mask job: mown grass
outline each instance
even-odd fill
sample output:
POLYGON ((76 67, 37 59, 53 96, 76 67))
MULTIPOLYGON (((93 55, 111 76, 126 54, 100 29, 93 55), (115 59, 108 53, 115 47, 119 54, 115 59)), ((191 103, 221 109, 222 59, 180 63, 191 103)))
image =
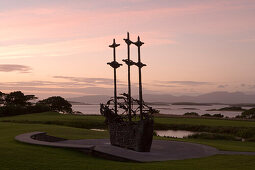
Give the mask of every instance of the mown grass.
POLYGON ((71 139, 90 138, 104 138, 108 137, 108 132, 97 132, 85 129, 63 126, 40 124, 25 124, 6 122, 0 122, 0 161, 1 169, 21 170, 44 169, 64 170, 77 169, 87 169, 91 170, 106 169, 117 170, 121 169, 126 170, 146 169, 150 170, 161 169, 204 169, 208 170, 223 169, 254 169, 255 165, 255 156, 237 155, 217 155, 204 158, 173 161, 146 163, 141 163, 121 162, 106 160, 81 153, 82 152, 67 149, 55 148, 25 144, 15 141, 14 138, 18 134, 35 131, 43 131, 55 136, 71 139))
POLYGON ((43 112, 45 113, 28 114, 15 116, 7 117, 2 117, 1 116, 0 121, 9 122, 21 123, 34 124, 38 123, 39 124, 48 124, 61 125, 74 127, 90 129, 91 128, 105 128, 107 127, 105 123, 104 122, 104 116, 90 115, 85 116, 79 115, 60 114, 56 112, 43 112))

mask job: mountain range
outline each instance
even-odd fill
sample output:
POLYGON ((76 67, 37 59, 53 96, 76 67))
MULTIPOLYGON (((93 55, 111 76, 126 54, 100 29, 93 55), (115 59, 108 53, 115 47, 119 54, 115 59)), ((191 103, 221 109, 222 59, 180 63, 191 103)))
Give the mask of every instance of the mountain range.
MULTIPOLYGON (((248 95, 244 93, 240 92, 229 92, 221 91, 219 92, 214 92, 200 95, 196 96, 176 96, 169 94, 145 94, 143 95, 144 101, 149 102, 154 102, 161 103, 159 102, 166 103, 184 102, 205 103, 217 103, 232 104, 251 103, 255 103, 255 95, 248 95)), ((66 100, 71 101, 78 102, 86 104, 95 104, 104 103, 110 99, 110 96, 104 95, 89 95, 87 96, 77 97, 73 98, 69 98, 66 100)), ((138 98, 138 96, 134 96, 134 98, 138 98)))

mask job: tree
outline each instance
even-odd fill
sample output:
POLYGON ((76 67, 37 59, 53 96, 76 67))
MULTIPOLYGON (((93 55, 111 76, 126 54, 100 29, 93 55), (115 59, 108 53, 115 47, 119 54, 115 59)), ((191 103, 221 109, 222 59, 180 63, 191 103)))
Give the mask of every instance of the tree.
POLYGON ((63 98, 59 96, 52 96, 54 97, 50 97, 46 99, 42 100, 37 103, 42 104, 49 106, 49 108, 53 111, 61 112, 66 113, 70 113, 74 112, 72 110, 72 106, 68 101, 63 98))
POLYGON ((237 117, 239 118, 241 118, 254 119, 255 117, 255 108, 250 108, 252 109, 247 110, 243 112, 242 112, 241 116, 237 117))
POLYGON ((4 100, 5 94, 0 91, 0 104, 3 104, 4 102, 4 100))
POLYGON ((31 105, 31 102, 28 101, 36 99, 38 98, 34 96, 36 95, 25 95, 20 91, 16 91, 5 95, 5 97, 4 104, 7 105, 11 105, 18 106, 16 105, 24 106, 31 105))

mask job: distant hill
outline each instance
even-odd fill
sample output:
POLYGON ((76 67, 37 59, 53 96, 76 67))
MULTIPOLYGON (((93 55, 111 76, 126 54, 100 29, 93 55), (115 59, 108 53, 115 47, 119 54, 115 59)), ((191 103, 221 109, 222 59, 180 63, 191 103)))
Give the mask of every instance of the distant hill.
POLYGON ((255 103, 255 95, 247 95, 241 92, 232 92, 234 93, 227 92, 221 91, 223 92, 214 92, 196 96, 182 96, 164 95, 156 95, 148 94, 144 95, 144 100, 150 102, 162 102, 162 101, 171 103, 178 102, 186 102, 205 103, 225 103, 230 104, 249 103, 255 103))
MULTIPOLYGON (((234 104, 251 103, 255 103, 255 95, 248 95, 241 92, 232 92, 234 93, 221 91, 222 92, 214 92, 196 96, 176 96, 168 94, 144 94, 144 101, 149 102, 169 103, 184 102, 205 103, 217 103, 234 104)), ((89 96, 85 96, 73 98, 70 98, 67 100, 72 101, 85 103, 94 104, 105 103, 110 97, 111 96, 101 95, 91 95, 89 96)), ((135 99, 138 96, 134 96, 135 99)))
POLYGON ((82 103, 91 104, 96 104, 103 103, 107 102, 110 98, 112 96, 102 95, 87 95, 89 96, 84 96, 72 98, 67 98, 68 101, 78 102, 82 103))

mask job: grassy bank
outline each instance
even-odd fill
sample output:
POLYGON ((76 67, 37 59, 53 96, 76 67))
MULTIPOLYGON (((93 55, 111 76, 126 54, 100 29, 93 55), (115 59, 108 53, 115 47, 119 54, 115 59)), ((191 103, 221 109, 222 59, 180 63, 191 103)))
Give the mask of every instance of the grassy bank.
MULTIPOLYGON (((155 121, 154 128, 158 130, 165 130, 169 129, 178 130, 186 130, 204 132, 228 134, 245 138, 255 138, 255 122, 251 121, 237 120, 210 119, 202 118, 196 118, 174 117, 155 117, 155 121)), ((4 117, 0 118, 0 121, 9 122, 33 124, 35 123, 44 124, 51 124, 68 126, 88 129, 93 128, 107 128, 104 122, 105 118, 103 116, 89 115, 91 116, 73 115, 62 115, 57 113, 51 112, 47 112, 45 113, 31 114, 15 116, 11 117, 4 117)))
MULTIPOLYGON (((4 121, 22 123, 34 123, 51 124, 68 125, 76 127, 88 126, 95 126, 106 127, 104 123, 105 118, 103 116, 97 115, 69 115, 67 114, 65 115, 54 112, 43 112, 45 113, 30 114, 22 115, 7 117, 0 117, 0 121, 4 121)), ((156 115, 155 120, 155 125, 156 129, 157 127, 161 128, 166 127, 166 128, 172 124, 179 125, 189 125, 204 126, 219 127, 217 126, 226 127, 254 127, 255 129, 255 121, 235 120, 212 119, 198 118, 173 117, 157 117, 156 115)))
POLYGON ((4 117, 0 118, 0 121, 9 122, 19 123, 34 124, 50 124, 68 126, 80 128, 84 128, 88 129, 93 128, 106 128, 106 126, 104 122, 104 117, 102 116, 90 115, 92 116, 73 115, 65 114, 61 114, 54 112, 45 112, 43 113, 31 114, 21 115, 9 117, 4 117))

